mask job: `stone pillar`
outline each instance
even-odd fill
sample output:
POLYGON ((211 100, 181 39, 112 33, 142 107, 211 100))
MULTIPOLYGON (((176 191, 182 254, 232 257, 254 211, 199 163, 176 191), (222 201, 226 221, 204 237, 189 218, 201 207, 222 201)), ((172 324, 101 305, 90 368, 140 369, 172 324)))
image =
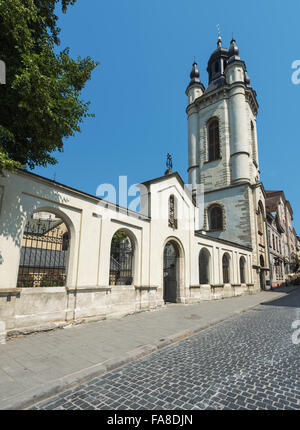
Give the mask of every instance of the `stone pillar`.
POLYGON ((223 283, 223 272, 222 263, 221 252, 220 248, 217 248, 218 256, 218 266, 217 264, 218 272, 218 279, 216 283, 221 284, 223 283))
POLYGON ((247 110, 245 88, 244 82, 245 74, 245 64, 241 61, 230 61, 226 69, 226 81, 231 87, 229 95, 229 113, 230 135, 230 152, 232 169, 231 172, 231 182, 236 183, 250 181, 250 177, 249 158, 250 154, 249 147, 249 123, 250 119, 247 110))
POLYGON ((230 92, 230 136, 231 140, 230 145, 230 152, 232 168, 232 174, 231 179, 233 183, 248 181, 250 181, 249 162, 249 144, 248 137, 247 114, 245 100, 245 93, 243 87, 233 87, 230 92))
POLYGON ((196 186, 199 181, 199 149, 198 126, 198 113, 195 107, 193 107, 189 110, 188 123, 188 172, 189 184, 192 184, 192 191, 195 192, 196 186))
POLYGON ((11 177, 7 173, 6 175, 10 182, 6 181, 0 211, 0 223, 1 227, 0 238, 0 248, 1 252, 0 257, 0 289, 9 289, 16 288, 19 267, 20 255, 20 251, 22 244, 22 239, 24 226, 26 219, 26 214, 21 203, 22 197, 11 177))

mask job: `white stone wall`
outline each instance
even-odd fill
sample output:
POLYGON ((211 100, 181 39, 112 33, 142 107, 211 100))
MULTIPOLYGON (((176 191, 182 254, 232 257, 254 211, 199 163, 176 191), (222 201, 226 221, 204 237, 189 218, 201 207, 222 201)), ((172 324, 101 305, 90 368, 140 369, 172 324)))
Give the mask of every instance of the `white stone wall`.
POLYGON ((149 217, 123 209, 119 209, 106 202, 32 174, 20 171, 16 174, 8 173, 0 179, 0 187, 3 191, 0 219, 0 321, 4 322, 8 333, 19 331, 29 331, 52 324, 65 324, 75 320, 96 319, 116 317, 142 310, 150 310, 164 305, 163 298, 163 248, 170 239, 177 243, 180 255, 180 263, 177 302, 189 303, 205 299, 215 299, 253 290, 252 254, 250 249, 201 235, 196 235, 194 229, 195 208, 191 195, 184 189, 181 181, 176 174, 167 176, 158 181, 149 182, 146 197, 150 199, 149 217), (16 288, 22 237, 26 220, 32 213, 41 211, 53 213, 62 218, 70 230, 70 246, 66 287, 16 288), (109 286, 109 279, 111 239, 118 229, 125 229, 135 242, 134 279, 133 285, 109 286), (211 255, 211 285, 199 287, 199 254, 202 247, 206 247, 211 255), (168 224, 168 202, 170 195, 174 195, 178 204, 178 229, 170 228, 168 224), (225 251, 230 255, 231 273, 230 284, 222 287, 222 257, 225 251), (247 285, 239 286, 239 258, 243 255, 247 262, 247 285))

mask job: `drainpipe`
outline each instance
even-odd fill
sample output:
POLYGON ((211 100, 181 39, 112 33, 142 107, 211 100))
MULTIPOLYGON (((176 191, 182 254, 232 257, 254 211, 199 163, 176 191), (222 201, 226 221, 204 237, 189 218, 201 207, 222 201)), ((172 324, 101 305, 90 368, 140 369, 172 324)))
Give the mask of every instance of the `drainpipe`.
POLYGON ((273 267, 271 263, 270 246, 268 230, 268 222, 266 217, 266 233, 267 241, 268 255, 270 271, 270 285, 272 291, 273 289, 273 285, 272 287, 273 279, 273 267))

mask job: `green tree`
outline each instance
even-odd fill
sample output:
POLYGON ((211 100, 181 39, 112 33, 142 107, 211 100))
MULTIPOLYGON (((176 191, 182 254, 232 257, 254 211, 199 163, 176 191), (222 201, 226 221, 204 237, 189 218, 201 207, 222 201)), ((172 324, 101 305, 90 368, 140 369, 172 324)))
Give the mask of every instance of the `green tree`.
POLYGON ((56 164, 57 160, 51 154, 57 150, 61 152, 63 148, 63 140, 80 131, 80 125, 85 117, 94 116, 89 113, 89 102, 85 102, 80 98, 81 92, 97 64, 90 57, 73 59, 69 55, 69 48, 59 51, 59 34, 60 30, 57 24, 58 18, 55 14, 55 9, 59 4, 65 14, 68 6, 75 4, 76 0, 0 0, 0 59, 6 63, 6 85, 0 85, 0 173, 5 169, 11 170, 17 167, 26 166, 33 168, 38 165, 56 164))
POLYGON ((291 259, 291 260, 293 268, 294 273, 295 273, 299 270, 300 266, 300 259, 298 255, 299 254, 293 253, 292 252, 291 259))
POLYGON ((126 232, 122 230, 118 230, 114 235, 112 239, 112 242, 113 246, 118 246, 127 236, 126 232))

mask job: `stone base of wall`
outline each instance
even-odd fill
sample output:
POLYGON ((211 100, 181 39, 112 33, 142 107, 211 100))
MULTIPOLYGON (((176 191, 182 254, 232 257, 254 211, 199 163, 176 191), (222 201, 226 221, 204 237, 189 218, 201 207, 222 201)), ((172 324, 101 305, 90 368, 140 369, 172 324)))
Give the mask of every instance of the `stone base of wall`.
MULTIPOLYGON (((4 342, 6 337, 8 337, 42 331, 46 331, 64 327, 68 325, 90 321, 96 321, 111 318, 118 318, 138 312, 154 310, 165 306, 163 299, 163 289, 155 286, 88 286, 75 288, 69 287, 23 288, 22 289, 0 290, 0 342, 4 342)), ((181 303, 190 304, 208 300, 214 300, 255 293, 261 290, 252 284, 233 285, 229 284, 222 284, 218 285, 197 285, 189 287, 189 297, 180 298, 181 303)))
POLYGON ((217 285, 196 285, 190 286, 190 296, 187 300, 186 303, 192 304, 201 301, 219 300, 221 299, 249 294, 254 294, 260 291, 260 288, 252 284, 219 284, 217 285))
POLYGON ((154 286, 120 286, 106 287, 93 286, 76 288, 64 287, 28 288, 6 290, 0 290, 0 330, 1 340, 7 336, 13 336, 63 327, 69 324, 120 317, 142 311, 147 311, 163 307, 164 303, 161 290, 154 286))

